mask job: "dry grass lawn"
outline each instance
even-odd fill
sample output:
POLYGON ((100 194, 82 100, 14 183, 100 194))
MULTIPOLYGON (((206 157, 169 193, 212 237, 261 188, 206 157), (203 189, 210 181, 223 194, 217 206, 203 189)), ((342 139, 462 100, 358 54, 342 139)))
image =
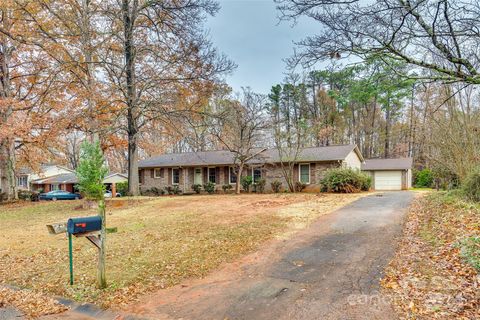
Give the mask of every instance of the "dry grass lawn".
POLYGON ((184 279, 192 277, 203 277, 223 263, 231 261, 258 248, 260 244, 275 237, 288 237, 296 230, 303 228, 318 216, 328 213, 364 195, 314 194, 275 194, 261 195, 250 194, 246 195, 212 195, 127 199, 114 199, 107 203, 107 226, 118 227, 118 232, 107 237, 107 275, 110 286, 105 290, 96 290, 95 285, 97 251, 85 238, 74 238, 74 264, 75 286, 68 286, 68 242, 65 235, 49 235, 46 228, 47 223, 66 221, 68 217, 94 215, 96 211, 80 209, 80 201, 25 203, 0 206, 0 223, 2 230, 0 234, 0 284, 7 284, 30 289, 38 293, 63 296, 80 301, 92 302, 105 307, 120 307, 135 300, 139 295, 180 283, 184 279))

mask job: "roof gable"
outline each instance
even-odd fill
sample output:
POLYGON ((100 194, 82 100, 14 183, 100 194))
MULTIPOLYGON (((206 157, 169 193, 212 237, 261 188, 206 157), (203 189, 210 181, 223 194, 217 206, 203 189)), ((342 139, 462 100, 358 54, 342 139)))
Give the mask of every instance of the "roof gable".
POLYGON ((37 179, 31 182, 33 184, 73 184, 78 183, 77 175, 73 172, 70 173, 62 173, 44 178, 37 179))

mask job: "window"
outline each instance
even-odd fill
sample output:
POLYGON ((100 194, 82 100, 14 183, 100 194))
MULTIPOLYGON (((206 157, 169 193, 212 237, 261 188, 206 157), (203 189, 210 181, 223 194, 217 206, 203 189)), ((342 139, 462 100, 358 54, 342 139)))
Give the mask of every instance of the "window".
POLYGON ((233 167, 230 167, 229 176, 229 180, 230 184, 236 184, 237 180, 237 176, 233 167))
POLYGON ((253 183, 257 183, 258 181, 262 179, 262 172, 261 168, 254 168, 253 167, 252 172, 253 183))
POLYGON ((28 176, 20 176, 18 177, 17 178, 17 184, 18 186, 26 188, 28 185, 28 176))
POLYGON ((176 168, 174 169, 172 169, 172 184, 174 184, 175 185, 180 183, 180 169, 176 168))
POLYGON ((155 168, 154 171, 154 178, 163 178, 163 168, 155 168))
POLYGON ((215 184, 216 182, 216 168, 208 168, 208 181, 215 184))
POLYGON ((299 178, 300 182, 307 184, 311 183, 310 182, 310 164, 300 164, 299 167, 299 178))
POLYGON ((53 191, 57 191, 61 189, 60 188, 59 184, 52 184, 51 186, 51 190, 53 191))

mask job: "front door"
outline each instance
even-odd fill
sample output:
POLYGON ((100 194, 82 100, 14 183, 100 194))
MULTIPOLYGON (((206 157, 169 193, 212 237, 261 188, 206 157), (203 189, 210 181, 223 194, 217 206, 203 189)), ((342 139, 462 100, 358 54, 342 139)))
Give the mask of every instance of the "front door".
POLYGON ((202 168, 195 168, 194 177, 194 184, 199 184, 201 185, 203 181, 202 172, 202 168))

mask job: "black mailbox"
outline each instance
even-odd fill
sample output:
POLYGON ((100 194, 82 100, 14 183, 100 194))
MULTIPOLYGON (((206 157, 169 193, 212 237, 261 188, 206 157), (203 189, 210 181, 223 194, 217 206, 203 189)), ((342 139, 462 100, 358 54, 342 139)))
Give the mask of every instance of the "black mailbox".
POLYGON ((79 234, 101 230, 102 222, 102 218, 99 216, 89 216, 91 217, 70 218, 67 223, 67 232, 71 234, 79 234))

